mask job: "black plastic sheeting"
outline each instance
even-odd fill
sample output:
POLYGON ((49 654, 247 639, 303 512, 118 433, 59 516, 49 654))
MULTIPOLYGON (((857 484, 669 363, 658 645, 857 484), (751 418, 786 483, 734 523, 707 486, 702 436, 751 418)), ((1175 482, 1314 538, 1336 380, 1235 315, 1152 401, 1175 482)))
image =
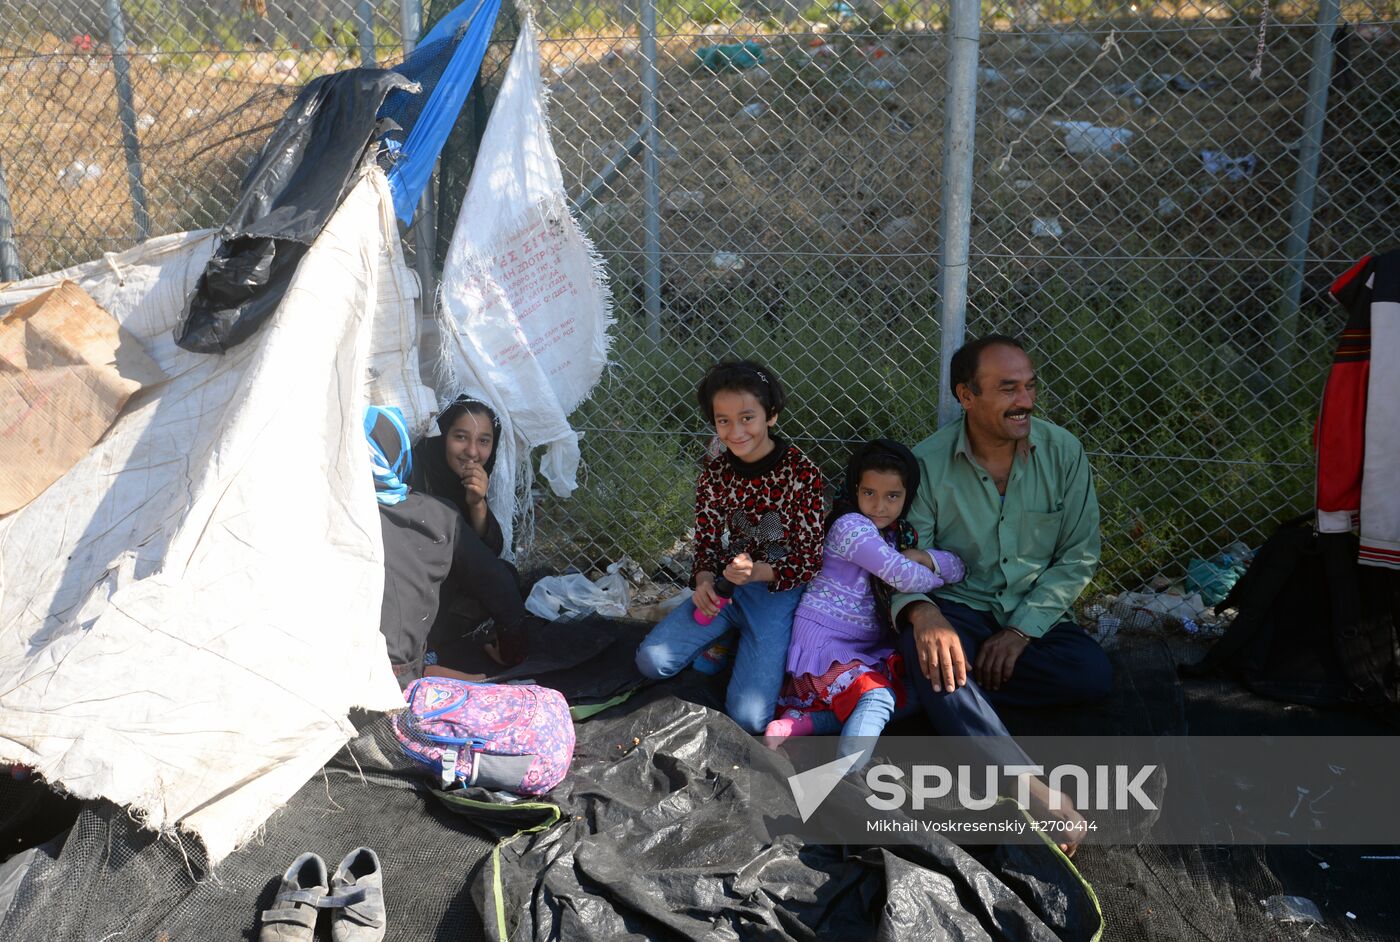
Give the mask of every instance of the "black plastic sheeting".
POLYGON ((380 128, 377 113, 390 91, 410 88, 410 80, 392 70, 354 69, 316 78, 305 86, 286 112, 242 183, 239 200, 219 234, 219 244, 199 279, 187 313, 174 333, 178 346, 196 353, 222 353, 249 338, 275 311, 302 257, 347 193, 380 128))
MULTIPOLYGON (((267 823, 260 837, 208 872, 190 842, 157 839, 110 805, 88 804, 61 849, 48 849, 28 870, 11 913, 0 921, 0 938, 62 940, 101 938, 255 938, 258 911, 267 906, 281 870, 301 851, 316 850, 332 864, 354 845, 372 845, 384 862, 390 926, 386 941, 483 937, 497 939, 934 939, 1080 940, 1092 938, 1099 921, 1092 897, 1058 853, 1041 847, 986 848, 981 859, 942 840, 890 848, 806 845, 782 833, 782 818, 797 813, 782 777, 741 774, 740 769, 784 761, 720 713, 692 701, 712 695, 713 681, 688 672, 680 681, 650 687, 578 726, 577 758, 565 783, 542 801, 508 802, 476 788, 447 802, 399 751, 386 717, 368 718, 364 731, 267 823)), ((521 667, 587 700, 636 684, 626 666, 643 625, 592 620, 538 626, 539 653, 521 667)))
MULTIPOLYGON (((360 843, 375 847, 384 863, 391 919, 386 940, 539 939, 798 939, 1087 938, 1098 914, 1076 876, 1052 849, 1017 845, 961 850, 940 841, 884 847, 799 844, 780 834, 785 795, 755 791, 741 768, 781 761, 707 705, 723 698, 723 680, 687 671, 579 724, 576 761, 567 780, 543 801, 508 805, 481 791, 448 806, 398 749, 385 717, 365 718, 364 731, 268 821, 260 835, 210 873, 193 841, 161 839, 142 829, 121 809, 97 802, 85 804, 70 832, 34 857, 9 914, 0 917, 0 939, 64 942, 106 938, 256 939, 258 911, 270 901, 280 871, 301 851, 315 850, 332 863, 360 843), (536 833, 528 830, 555 819, 551 801, 562 809, 562 821, 536 833)), ((1397 938, 1392 862, 1366 860, 1365 855, 1395 855, 1394 848, 1099 845, 1089 839, 1073 860, 1102 908, 1103 940, 1166 942, 1186 939, 1378 942, 1397 938), (1260 902, 1276 894, 1302 894, 1318 903, 1327 925, 1283 924, 1269 918, 1260 902)), ((1118 680, 1111 701, 1091 709, 1026 711, 1006 717, 1017 734, 1379 734, 1384 728, 1363 715, 1268 703, 1221 680, 1178 682, 1175 655, 1161 639, 1122 635, 1112 654, 1118 680)), ((575 693, 580 701, 609 698, 637 682, 628 656, 645 625, 591 619, 537 627, 536 656, 514 671, 575 693)), ((41 785, 0 780, 0 832, 14 842, 0 856, 65 828, 61 807, 45 815, 29 799, 41 785)), ((920 720, 909 720, 891 733, 921 735, 920 720)))
MULTIPOLYGON (((1092 893, 1062 856, 1046 845, 987 848, 976 856, 933 834, 923 844, 882 847, 805 844, 783 832, 785 821, 797 821, 797 809, 777 763, 785 762, 719 712, 678 697, 661 684, 579 725, 574 765, 566 781, 547 798, 563 810, 564 821, 543 834, 505 843, 499 855, 499 880, 483 878, 473 892, 482 913, 505 912, 508 938, 546 940, 883 939, 1087 940, 1096 937, 1102 921, 1092 893)), ((484 919, 487 938, 503 938, 490 917, 484 919)))
POLYGON ((643 622, 619 620, 590 616, 564 621, 547 621, 530 616, 526 621, 530 655, 521 665, 503 669, 484 653, 481 645, 491 637, 489 630, 464 636, 439 649, 439 663, 467 672, 484 674, 493 682, 530 682, 561 691, 573 708, 604 703, 639 687, 647 681, 635 668, 635 650, 652 625, 643 622))

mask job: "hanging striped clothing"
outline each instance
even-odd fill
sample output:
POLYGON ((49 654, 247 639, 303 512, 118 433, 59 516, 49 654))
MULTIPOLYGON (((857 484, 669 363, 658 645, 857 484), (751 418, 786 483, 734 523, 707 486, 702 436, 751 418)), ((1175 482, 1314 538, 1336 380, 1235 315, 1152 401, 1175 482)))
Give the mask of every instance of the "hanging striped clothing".
POLYGON ((377 501, 382 505, 393 506, 403 501, 409 493, 407 481, 412 471, 412 455, 410 437, 401 411, 396 407, 368 406, 364 418, 364 430, 370 453, 377 501))

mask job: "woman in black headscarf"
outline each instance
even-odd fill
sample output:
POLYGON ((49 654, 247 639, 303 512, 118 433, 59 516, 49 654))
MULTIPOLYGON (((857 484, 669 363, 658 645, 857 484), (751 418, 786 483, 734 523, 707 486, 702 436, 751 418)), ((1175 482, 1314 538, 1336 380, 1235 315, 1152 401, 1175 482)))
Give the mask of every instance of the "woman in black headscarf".
MULTIPOLYGON (((501 529, 485 500, 501 424, 485 403, 462 396, 437 420, 444 435, 425 439, 412 449, 407 473, 408 493, 393 504, 381 501, 380 511, 386 562, 385 589, 380 622, 396 672, 404 683, 425 673, 481 679, 452 669, 462 653, 464 637, 489 617, 494 623, 496 641, 486 646, 487 653, 502 664, 517 664, 527 656, 526 613, 514 568, 499 557, 504 545, 501 529), (439 650, 438 665, 424 665, 424 655, 428 649, 439 650)), ((400 467, 400 439, 368 431, 391 467, 400 467)))
POLYGON ((468 395, 460 395, 436 419, 441 435, 423 438, 413 449, 413 469, 409 483, 413 490, 448 500, 454 504, 489 549, 499 556, 503 549, 502 531, 487 502, 489 477, 494 467, 501 430, 500 420, 486 402, 468 395))

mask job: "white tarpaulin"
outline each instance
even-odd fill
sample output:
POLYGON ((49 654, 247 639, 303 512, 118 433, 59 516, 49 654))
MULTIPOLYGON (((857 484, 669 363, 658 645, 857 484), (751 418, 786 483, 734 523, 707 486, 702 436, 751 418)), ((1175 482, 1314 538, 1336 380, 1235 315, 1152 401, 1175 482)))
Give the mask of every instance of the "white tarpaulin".
MULTIPOLYGON (((540 470, 556 494, 567 496, 575 488, 579 456, 578 437, 566 419, 593 389, 607 361, 611 300, 596 252, 568 210, 560 167, 549 136, 534 23, 525 19, 478 153, 445 263, 440 294, 439 326, 443 337, 441 390, 449 400, 462 390, 480 390, 503 420, 502 445, 488 496, 510 546, 518 474, 525 469, 531 447, 546 446, 540 470)), ((529 473, 518 482, 527 490, 529 473)))
POLYGON ((135 395, 108 434, 76 466, 21 511, 0 520, 0 761, 20 761, 82 799, 102 797, 131 807, 153 829, 181 827, 198 835, 215 862, 241 843, 351 736, 350 708, 389 709, 403 704, 379 630, 384 554, 361 416, 368 401, 400 406, 415 429, 426 424, 431 397, 418 378, 413 279, 403 264, 387 182, 372 169, 356 185, 306 255, 274 318, 250 339, 220 357, 177 349, 171 334, 212 248, 211 232, 159 238, 125 253, 0 291, 0 310, 67 279, 77 282, 143 346, 168 379, 135 395))

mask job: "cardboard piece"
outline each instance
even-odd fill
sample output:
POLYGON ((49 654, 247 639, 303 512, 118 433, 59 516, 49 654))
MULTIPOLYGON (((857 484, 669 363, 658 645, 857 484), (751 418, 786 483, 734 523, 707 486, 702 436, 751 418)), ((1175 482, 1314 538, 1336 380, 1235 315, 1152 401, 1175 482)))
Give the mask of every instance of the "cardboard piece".
POLYGON ((67 281, 0 316, 0 516, 22 508, 73 467, 104 435, 133 393, 164 378, 159 368, 134 339, 77 284, 67 281))

